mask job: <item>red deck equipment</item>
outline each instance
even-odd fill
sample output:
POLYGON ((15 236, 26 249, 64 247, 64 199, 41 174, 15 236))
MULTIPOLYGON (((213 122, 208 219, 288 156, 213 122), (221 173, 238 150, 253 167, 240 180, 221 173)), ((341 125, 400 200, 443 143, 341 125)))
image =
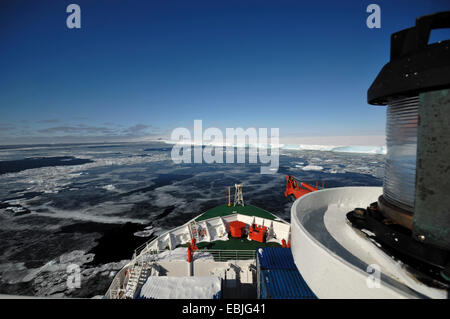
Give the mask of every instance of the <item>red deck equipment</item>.
POLYGON ((246 227, 246 225, 244 222, 238 221, 234 221, 229 223, 231 235, 233 237, 238 238, 242 237, 243 233, 243 229, 244 231, 246 227))
POLYGON ((249 232, 249 238, 252 240, 256 241, 261 242, 261 243, 265 241, 265 236, 267 232, 267 227, 254 224, 250 227, 249 232))
POLYGON ((300 185, 305 188, 309 190, 311 192, 316 191, 319 189, 317 188, 316 188, 304 182, 301 182, 300 185))
POLYGON ((187 260, 190 264, 192 262, 193 256, 191 243, 188 243, 188 256, 187 260))
MULTIPOLYGON (((316 183, 316 187, 314 187, 304 182, 301 182, 299 187, 299 183, 295 180, 294 176, 286 175, 286 184, 285 197, 292 195, 296 198, 298 198, 308 193, 319 190, 318 183, 317 181, 316 183)), ((324 184, 322 180, 322 189, 324 189, 324 184)))
POLYGON ((196 245, 196 240, 194 237, 188 244, 188 259, 187 259, 189 263, 191 263, 193 259, 193 252, 199 249, 198 248, 196 245))
POLYGON ((192 251, 197 250, 198 250, 198 247, 196 245, 196 240, 194 237, 191 242, 191 245, 192 251))

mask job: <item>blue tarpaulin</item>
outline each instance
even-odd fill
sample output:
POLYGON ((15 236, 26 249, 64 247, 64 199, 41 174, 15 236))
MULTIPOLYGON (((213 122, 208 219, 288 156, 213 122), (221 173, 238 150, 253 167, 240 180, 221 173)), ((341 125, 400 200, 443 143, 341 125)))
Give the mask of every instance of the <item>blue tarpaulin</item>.
POLYGON ((316 297, 297 270, 279 269, 272 269, 270 270, 265 270, 261 271, 260 297, 263 299, 316 299, 316 297))
POLYGON ((258 259, 261 269, 287 269, 296 270, 297 268, 294 262, 293 256, 291 250, 287 248, 281 248, 268 247, 264 248, 259 248, 257 251, 258 259))
POLYGON ((260 271, 258 279, 260 283, 259 287, 260 289, 259 294, 261 299, 315 299, 317 298, 313 292, 308 286, 295 265, 291 250, 288 248, 278 248, 266 247, 257 250, 257 255, 260 271))

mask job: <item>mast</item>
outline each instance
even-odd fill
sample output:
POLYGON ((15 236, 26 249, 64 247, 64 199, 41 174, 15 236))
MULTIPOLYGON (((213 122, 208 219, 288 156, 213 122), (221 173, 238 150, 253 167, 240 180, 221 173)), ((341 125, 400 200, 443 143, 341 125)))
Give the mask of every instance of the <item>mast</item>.
POLYGON ((244 206, 244 202, 242 190, 242 184, 235 184, 235 193, 234 206, 239 205, 244 206))

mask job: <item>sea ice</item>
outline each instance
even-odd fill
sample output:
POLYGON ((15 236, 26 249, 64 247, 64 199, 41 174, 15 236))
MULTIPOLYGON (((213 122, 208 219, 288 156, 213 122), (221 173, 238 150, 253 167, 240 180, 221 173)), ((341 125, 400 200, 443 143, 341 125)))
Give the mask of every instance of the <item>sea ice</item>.
POLYGON ((303 170, 307 171, 311 171, 311 170, 315 171, 319 171, 323 170, 323 167, 322 166, 308 165, 304 167, 303 166, 303 170))

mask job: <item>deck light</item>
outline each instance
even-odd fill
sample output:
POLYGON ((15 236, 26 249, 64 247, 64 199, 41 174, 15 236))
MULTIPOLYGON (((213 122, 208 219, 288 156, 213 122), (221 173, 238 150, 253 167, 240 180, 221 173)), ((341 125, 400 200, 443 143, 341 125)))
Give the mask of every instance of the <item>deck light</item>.
POLYGON ((450 39, 432 44, 428 44, 431 29, 450 28, 450 11, 421 17, 416 20, 416 26, 391 35, 391 60, 380 72, 368 91, 368 103, 375 105, 388 105, 386 130, 387 146, 386 165, 382 196, 378 203, 383 214, 413 231, 416 238, 443 248, 450 249, 450 67, 450 39))
POLYGON ((419 277, 424 278, 429 282, 436 279, 448 287, 450 282, 450 114, 450 39, 428 45, 431 30, 441 28, 450 28, 450 10, 417 18, 415 26, 392 34, 391 41, 390 62, 383 67, 368 91, 368 102, 373 105, 387 105, 386 141, 387 147, 383 193, 379 198, 377 203, 372 203, 362 215, 356 213, 357 209, 346 215, 349 220, 356 228, 372 230, 383 248, 421 273, 419 277))

